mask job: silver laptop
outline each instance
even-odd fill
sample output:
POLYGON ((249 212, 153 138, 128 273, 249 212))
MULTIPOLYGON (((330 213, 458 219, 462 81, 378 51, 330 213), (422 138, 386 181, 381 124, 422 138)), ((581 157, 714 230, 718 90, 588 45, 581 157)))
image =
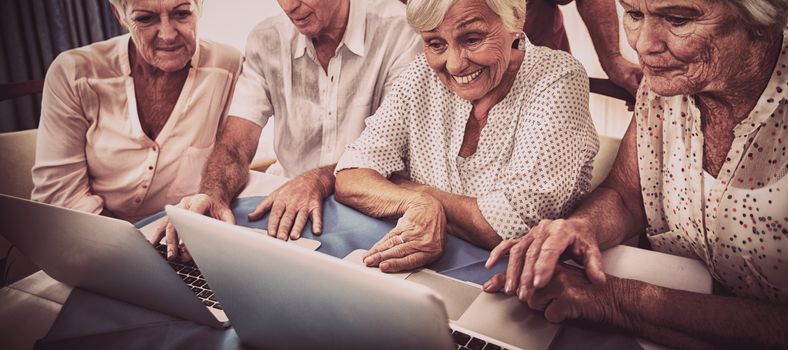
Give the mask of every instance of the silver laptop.
POLYGON ((489 349, 509 348, 548 349, 560 327, 547 322, 541 314, 533 312, 516 299, 498 294, 482 293, 478 286, 455 280, 426 270, 418 273, 390 275, 361 266, 351 260, 360 255, 356 251, 344 261, 324 254, 297 249, 279 240, 168 205, 165 210, 216 293, 242 342, 258 348, 312 349, 317 348, 358 349, 457 349, 459 343, 470 348, 489 349))
POLYGON ((192 266, 175 263, 173 268, 133 225, 125 221, 63 208, 0 194, 0 233, 46 273, 58 281, 143 307, 212 327, 219 328, 229 326, 227 316, 211 298, 215 299, 209 288, 194 289, 185 282, 199 283, 199 272, 192 266))

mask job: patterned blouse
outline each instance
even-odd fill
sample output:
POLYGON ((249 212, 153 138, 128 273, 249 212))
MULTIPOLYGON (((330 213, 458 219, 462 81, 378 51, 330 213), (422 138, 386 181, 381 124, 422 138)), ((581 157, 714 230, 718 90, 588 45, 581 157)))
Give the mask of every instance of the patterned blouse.
POLYGON ((700 259, 705 262, 715 279, 729 288, 737 295, 779 302, 788 302, 788 158, 785 153, 788 141, 788 35, 788 30, 784 31, 783 49, 768 86, 747 118, 734 128, 735 140, 716 179, 703 170, 703 138, 700 113, 692 96, 661 97, 649 90, 647 82, 641 86, 635 117, 637 121, 637 150, 641 185, 648 223, 647 234, 654 250, 700 259))
POLYGON ((447 89, 428 65, 423 53, 412 63, 395 84, 392 92, 373 116, 367 119, 367 127, 358 140, 348 146, 337 166, 337 171, 348 168, 370 168, 387 177, 394 172, 404 171, 415 181, 451 193, 475 197, 482 215, 503 239, 520 237, 543 218, 556 218, 567 214, 587 191, 590 183, 592 161, 598 149, 598 138, 588 111, 588 78, 581 64, 566 53, 525 43, 526 54, 513 85, 505 98, 490 110, 486 125, 481 133, 475 154, 463 159, 458 156, 472 105, 447 89))

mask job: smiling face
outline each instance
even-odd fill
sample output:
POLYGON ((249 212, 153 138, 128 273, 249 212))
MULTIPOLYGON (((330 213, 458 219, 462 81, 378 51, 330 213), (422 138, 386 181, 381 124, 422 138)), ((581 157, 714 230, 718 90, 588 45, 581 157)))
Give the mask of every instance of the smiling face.
POLYGON ((517 34, 507 30, 500 18, 483 0, 457 0, 449 8, 442 22, 433 30, 421 32, 426 58, 429 65, 438 75, 441 81, 451 90, 464 99, 471 101, 476 101, 489 94, 500 84, 508 70, 512 54, 512 44, 517 34))
POLYGON ((128 29, 137 51, 138 56, 150 65, 166 72, 178 71, 186 66, 196 51, 196 33, 198 16, 196 6, 193 1, 175 0, 129 0, 124 14, 119 14, 119 19, 128 29))
POLYGON ((637 51, 644 75, 655 92, 664 96, 705 92, 725 91, 726 83, 747 65, 747 43, 752 41, 746 27, 737 16, 737 10, 725 1, 694 0, 620 0, 625 12, 623 25, 630 45, 637 51))
POLYGON ((340 0, 276 0, 300 33, 309 38, 314 38, 320 35, 328 28, 340 7, 340 0))

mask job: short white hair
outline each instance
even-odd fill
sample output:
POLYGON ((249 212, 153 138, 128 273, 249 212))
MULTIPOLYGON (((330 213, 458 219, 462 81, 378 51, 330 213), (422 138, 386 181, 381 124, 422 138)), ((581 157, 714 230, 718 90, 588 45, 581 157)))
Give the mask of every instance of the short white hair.
MULTIPOLYGON (((407 18, 408 22, 413 29, 419 32, 432 30, 439 26, 443 20, 449 8, 456 0, 409 0, 407 3, 407 18)), ((484 0, 490 9, 500 17, 505 27, 513 32, 519 32, 523 30, 517 24, 518 20, 525 18, 525 0, 484 0)))
MULTIPOLYGON (((109 0, 110 4, 115 8, 122 17, 125 17, 126 10, 126 6, 127 6, 130 0, 109 0)), ((194 0, 194 4, 199 14, 202 10, 203 0, 194 0)))
POLYGON ((743 19, 753 26, 764 28, 772 28, 781 32, 786 27, 788 20, 788 0, 727 0, 731 3, 738 9, 743 19))

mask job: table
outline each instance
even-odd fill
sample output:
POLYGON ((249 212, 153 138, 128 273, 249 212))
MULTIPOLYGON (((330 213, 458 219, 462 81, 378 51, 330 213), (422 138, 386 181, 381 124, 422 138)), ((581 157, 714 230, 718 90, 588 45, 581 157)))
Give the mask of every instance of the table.
MULTIPOLYGON (((61 348, 102 348, 110 344, 117 348, 143 348, 165 344, 169 347, 193 346, 234 349, 243 347, 232 329, 215 330, 120 302, 67 286, 52 279, 40 271, 0 291, 0 337, 0 344, 11 349, 31 349, 37 340, 46 336, 45 341, 38 345, 38 349, 61 348)), ((453 277, 481 283, 496 270, 500 271, 504 265, 500 264, 494 271, 488 271, 482 266, 488 252, 453 237, 448 237, 446 254, 430 268, 453 277)), ((611 348, 624 349, 657 348, 652 344, 612 332, 567 325, 555 343, 556 349, 587 348, 611 348)), ((606 260, 606 265, 623 277, 638 277, 639 272, 631 268, 633 258, 645 265, 642 275, 651 282, 660 284, 659 275, 648 269, 649 266, 664 266, 664 262, 649 264, 643 259, 666 259, 667 263, 685 264, 696 270, 691 261, 684 261, 671 256, 622 246, 604 253, 611 261, 628 261, 618 264, 606 260)), ((282 184, 286 179, 252 171, 249 184, 238 197, 266 195, 282 184)), ((323 236, 312 236, 310 231, 303 236, 324 241, 320 251, 341 257, 357 246, 333 242, 331 240, 348 240, 338 233, 332 236, 327 227, 323 236)), ((243 215, 254 207, 258 199, 241 199, 235 205, 239 224, 248 225, 243 215)), ((149 220, 140 231, 149 236, 158 224, 158 220, 149 220)), ((329 199, 324 210, 330 211, 337 204, 329 199)), ((265 221, 256 223, 256 227, 265 227, 265 221)), ((371 245, 377 238, 367 239, 366 244, 371 245)), ((703 288, 704 281, 700 281, 701 286, 692 288, 703 288)))

